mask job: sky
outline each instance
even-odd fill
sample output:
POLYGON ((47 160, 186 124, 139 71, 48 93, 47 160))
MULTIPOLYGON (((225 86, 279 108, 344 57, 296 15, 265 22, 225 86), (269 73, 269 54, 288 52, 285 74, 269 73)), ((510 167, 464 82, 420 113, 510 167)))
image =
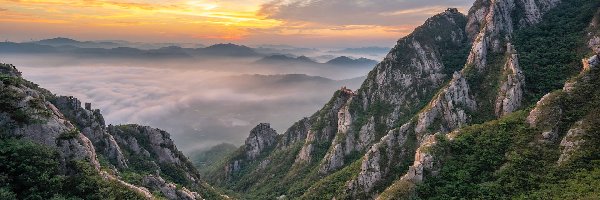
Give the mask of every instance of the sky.
POLYGON ((177 42, 209 44, 222 43, 232 43, 252 45, 269 44, 281 44, 308 47, 334 47, 393 46, 396 40, 409 33, 429 17, 450 7, 455 7, 465 13, 474 0, 174 0, 166 1, 142 0, 0 0, 0 40, 20 42, 58 37, 66 37, 82 40, 124 40, 138 42, 177 42))

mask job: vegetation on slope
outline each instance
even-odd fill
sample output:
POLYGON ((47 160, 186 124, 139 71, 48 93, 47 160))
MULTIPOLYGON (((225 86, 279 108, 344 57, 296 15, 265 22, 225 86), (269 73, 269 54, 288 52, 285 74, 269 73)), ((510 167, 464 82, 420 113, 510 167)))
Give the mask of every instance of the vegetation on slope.
POLYGON ((519 62, 525 76, 525 91, 526 105, 534 103, 544 95, 556 89, 560 89, 566 80, 579 72, 581 68, 580 63, 580 59, 584 57, 588 50, 586 46, 586 28, 589 24, 594 13, 600 5, 600 2, 593 0, 563 0, 561 4, 543 16, 543 20, 535 26, 522 29, 515 32, 513 41, 516 48, 519 53, 519 62))
POLYGON ((600 182, 596 181, 600 170, 600 112, 600 91, 596 89, 600 86, 600 70, 594 69, 586 74, 575 79, 576 83, 574 89, 570 92, 558 91, 554 93, 553 103, 559 106, 562 113, 558 126, 559 139, 563 137, 569 128, 573 126, 576 121, 582 121, 581 127, 588 133, 583 136, 583 144, 571 157, 566 163, 557 163, 561 149, 557 141, 541 141, 541 131, 529 127, 525 119, 527 112, 520 111, 499 120, 472 126, 460 130, 460 134, 455 140, 449 141, 440 138, 440 142, 432 149, 434 156, 440 159, 442 165, 439 174, 428 179, 416 189, 419 198, 428 199, 482 198, 487 199, 569 199, 574 198, 595 199, 600 198, 600 182))
POLYGON ((194 165, 200 172, 202 174, 209 172, 211 166, 215 165, 218 161, 237 150, 238 147, 232 144, 226 143, 222 143, 205 150, 200 151, 193 153, 190 157, 191 161, 194 165))
POLYGON ((142 195, 135 193, 119 183, 102 178, 88 163, 82 162, 77 162, 69 163, 68 168, 72 170, 67 174, 61 172, 58 153, 53 149, 26 140, 7 137, 0 138, 0 167, 0 199, 89 199, 91 200, 96 199, 100 200, 109 199, 146 199, 142 195))

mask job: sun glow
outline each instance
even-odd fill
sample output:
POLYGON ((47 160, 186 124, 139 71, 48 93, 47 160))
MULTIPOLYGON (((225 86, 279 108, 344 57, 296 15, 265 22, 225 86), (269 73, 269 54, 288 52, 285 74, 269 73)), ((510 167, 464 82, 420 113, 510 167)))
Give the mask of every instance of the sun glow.
MULTIPOLYGON (((254 30, 272 28, 280 24, 277 20, 263 18, 256 15, 259 6, 259 2, 246 1, 245 3, 235 4, 220 3, 216 1, 203 0, 183 1, 169 1, 162 3, 155 1, 119 1, 85 0, 66 1, 50 0, 22 0, 18 1, 6 0, 0 0, 0 25, 1 29, 16 27, 27 27, 31 29, 45 27, 52 23, 56 32, 60 32, 59 26, 64 26, 63 31, 76 29, 78 34, 91 33, 95 31, 108 35, 128 38, 139 34, 160 33, 162 37, 184 37, 194 40, 205 38, 210 39, 239 40, 248 34, 248 29, 254 30), (106 34, 106 26, 117 30, 106 34)), ((73 35, 68 33, 60 33, 58 34, 73 35)))
MULTIPOLYGON (((0 0, 0 40, 25 41, 44 39, 55 37, 70 37, 82 40, 128 40, 140 42, 191 42, 208 44, 228 42, 232 41, 243 44, 270 44, 311 45, 319 46, 327 43, 347 45, 363 42, 369 45, 391 44, 400 37, 406 34, 428 17, 446 9, 443 5, 426 5, 414 7, 413 3, 404 3, 409 7, 401 6, 390 8, 379 3, 394 5, 385 0, 374 0, 368 3, 361 0, 347 0, 350 2, 319 0, 296 0, 292 1, 266 0, 99 0, 0 0), (379 44, 372 44, 373 40, 379 44)), ((402 1, 397 3, 403 6, 402 1)))
POLYGON ((206 10, 212 10, 218 7, 218 5, 213 3, 208 3, 201 1, 188 1, 187 4, 191 6, 203 8, 201 9, 206 10))

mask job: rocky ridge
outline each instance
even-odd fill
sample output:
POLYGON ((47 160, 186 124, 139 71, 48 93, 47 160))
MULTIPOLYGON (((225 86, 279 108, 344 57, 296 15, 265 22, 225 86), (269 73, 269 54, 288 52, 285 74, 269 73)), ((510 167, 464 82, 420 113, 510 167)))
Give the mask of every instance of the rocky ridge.
MULTIPOLYGON (((160 192, 170 199, 203 199, 197 192, 192 192, 184 187, 182 189, 172 188, 179 196, 175 197, 164 191, 174 183, 164 181, 158 174, 146 176, 145 180, 155 177, 165 184, 149 184, 155 182, 145 181, 138 185, 129 183, 120 176, 122 171, 135 171, 139 170, 135 165, 131 166, 133 157, 139 160, 139 156, 146 156, 149 161, 151 155, 156 157, 156 165, 165 164, 178 166, 189 181, 188 185, 194 187, 194 190, 202 190, 203 194, 210 192, 206 184, 199 180, 199 175, 187 159, 176 148, 166 132, 144 126, 138 135, 144 136, 148 143, 141 145, 133 137, 123 134, 119 127, 105 125, 104 119, 99 110, 93 110, 88 102, 83 109, 79 100, 73 97, 56 96, 32 83, 22 79, 21 75, 14 66, 2 63, 0 73, 2 80, 2 91, 3 97, 10 106, 3 109, 0 115, 0 124, 3 128, 3 134, 12 137, 17 137, 35 142, 58 150, 63 171, 68 174, 72 167, 72 163, 82 161, 88 163, 104 179, 114 181, 149 199, 156 198, 145 186, 160 192), (98 158, 106 158, 108 163, 101 162, 98 158)), ((159 167, 157 173, 163 170, 159 167)))
MULTIPOLYGON (((502 126, 497 124, 523 117, 523 112, 512 113, 525 108, 531 101, 530 89, 537 87, 539 83, 531 83, 534 87, 527 86, 526 80, 539 71, 531 62, 531 55, 546 55, 539 52, 529 52, 522 38, 528 28, 546 30, 549 19, 557 19, 557 6, 575 8, 557 0, 532 1, 528 0, 477 0, 466 17, 453 8, 429 19, 411 34, 401 39, 385 58, 371 71, 362 86, 356 92, 343 88, 336 92, 332 100, 313 116, 300 120, 279 137, 277 147, 263 159, 255 160, 255 164, 235 165, 243 172, 221 185, 232 190, 248 192, 262 191, 254 194, 261 198, 282 197, 306 199, 316 198, 339 199, 386 199, 391 196, 378 196, 389 191, 411 192, 416 184, 426 183, 430 175, 435 175, 444 165, 428 150, 437 148, 437 139, 452 140, 466 127, 470 134, 474 130, 471 125, 492 122, 485 126, 502 126), (260 177, 265 174, 271 175, 269 179, 277 179, 289 187, 279 187, 264 183, 260 177), (525 57, 520 57, 519 49, 523 48, 525 57), (282 161, 295 163, 291 165, 278 164, 282 161), (454 62, 448 54, 456 55, 454 62), (347 98, 340 98, 340 94, 347 94, 347 98), (550 17, 543 17, 551 11, 550 17), (259 179, 256 183, 247 181, 259 179)), ((566 97, 560 93, 552 93, 543 97, 527 118, 531 128, 542 131, 535 139, 542 145, 560 145, 563 156, 556 162, 563 163, 573 159, 570 155, 583 149, 590 128, 585 126, 590 121, 566 121, 564 105, 559 98, 575 98, 584 93, 578 84, 591 84, 585 80, 594 78, 581 75, 565 84, 563 92, 578 94, 566 97)), ((598 63, 599 38, 597 28, 599 18, 597 13, 590 25, 587 44, 595 53, 582 61, 584 75, 593 70, 598 63)))

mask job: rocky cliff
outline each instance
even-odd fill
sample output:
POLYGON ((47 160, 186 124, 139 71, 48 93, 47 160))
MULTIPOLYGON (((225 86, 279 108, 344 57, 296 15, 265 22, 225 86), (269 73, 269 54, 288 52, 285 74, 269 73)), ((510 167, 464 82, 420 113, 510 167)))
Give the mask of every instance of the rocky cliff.
MULTIPOLYGON (((513 116, 514 112, 524 109, 539 92, 535 88, 543 88, 547 92, 554 88, 535 81, 544 70, 536 64, 536 59, 545 62, 562 62, 576 70, 580 57, 554 57, 549 59, 539 56, 556 36, 533 36, 529 32, 560 29, 551 22, 557 21, 569 26, 564 28, 573 32, 568 41, 580 41, 583 36, 579 31, 586 30, 587 45, 597 54, 598 44, 598 18, 587 14, 597 3, 587 1, 579 6, 581 13, 577 19, 592 22, 587 28, 573 25, 563 13, 579 8, 570 1, 548 0, 535 1, 525 0, 476 0, 466 17, 454 9, 449 9, 429 19, 411 34, 402 38, 384 59, 369 74, 362 86, 356 92, 343 88, 335 93, 333 98, 318 112, 297 122, 278 138, 276 148, 262 159, 254 160, 244 166, 230 160, 228 169, 234 168, 242 172, 225 182, 219 182, 221 186, 238 191, 251 192, 254 196, 248 198, 269 198, 280 197, 301 198, 370 199, 402 190, 410 194, 414 186, 420 184, 430 176, 435 176, 444 165, 429 149, 437 149, 438 140, 446 141, 462 135, 461 130, 471 125, 513 116), (270 185, 267 180, 277 180, 290 186, 270 185), (527 80, 535 80, 528 85, 527 80), (537 46, 532 41, 540 42, 537 46)), ((544 140, 555 141, 565 134, 570 136, 560 144, 565 152, 575 151, 580 143, 575 139, 584 134, 580 125, 572 125, 570 129, 557 133, 556 122, 549 121, 540 126, 547 130, 539 136, 544 140)), ((587 55, 582 62, 584 70, 599 64, 597 55, 587 55)), ((562 110, 540 111, 537 107, 532 112, 544 112, 538 116, 557 118, 562 110)), ((569 78, 571 73, 564 73, 557 76, 558 80, 569 78)), ((560 48, 578 48, 573 45, 565 45, 560 48)), ((564 88, 571 88, 574 84, 568 82, 564 88)), ((558 65, 548 66, 548 70, 554 70, 558 65)), ((568 159, 567 152, 560 161, 568 159)))
POLYGON ((178 151, 168 133, 148 127, 134 125, 112 126, 106 126, 103 117, 97 109, 93 110, 88 102, 83 109, 80 101, 73 97, 56 96, 32 83, 22 78, 14 66, 1 63, 0 68, 2 107, 0 121, 2 128, 2 138, 18 138, 51 148, 58 152, 61 169, 62 173, 67 175, 81 173, 81 165, 76 163, 86 162, 93 170, 89 176, 100 176, 107 182, 112 182, 133 192, 143 198, 154 199, 156 195, 172 199, 202 199, 207 197, 222 198, 209 186, 200 180, 198 172, 182 153, 178 151), (174 183, 186 186, 182 188, 175 187, 174 183), (167 177, 168 181, 164 180, 161 176, 167 177))

